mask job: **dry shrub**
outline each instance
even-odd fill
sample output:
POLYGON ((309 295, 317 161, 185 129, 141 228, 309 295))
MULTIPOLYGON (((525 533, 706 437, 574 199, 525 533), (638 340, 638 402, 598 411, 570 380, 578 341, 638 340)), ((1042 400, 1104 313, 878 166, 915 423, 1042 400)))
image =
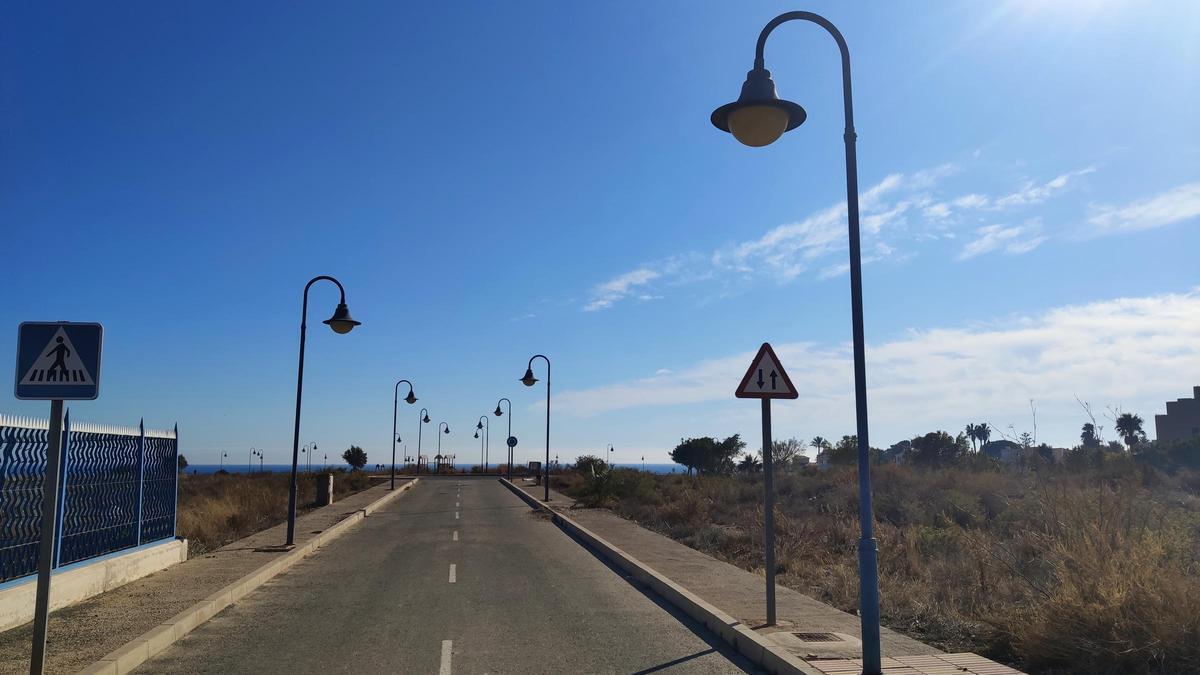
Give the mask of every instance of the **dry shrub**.
MULTIPOLYGON (((909 467, 881 466, 874 471, 876 531, 880 552, 881 613, 885 624, 943 649, 979 652, 1038 673, 1200 673, 1200 481, 1192 473, 1169 477, 1131 463, 1074 473, 1044 467, 1037 471, 915 470, 909 467)), ((857 541, 859 537, 857 478, 853 469, 822 473, 777 475, 777 581, 847 611, 856 611, 858 602, 857 541)), ((761 476, 701 477, 648 476, 654 487, 622 480, 608 506, 619 514, 704 552, 752 571, 763 570, 761 476)))
MULTIPOLYGON (((290 475, 278 473, 181 475, 177 527, 179 535, 188 539, 189 556, 200 555, 254 533, 286 521, 290 475)), ((371 486, 369 476, 364 472, 334 471, 334 495, 337 500, 371 486)), ((301 474, 298 481, 297 497, 298 513, 315 508, 316 488, 314 474, 301 474)))

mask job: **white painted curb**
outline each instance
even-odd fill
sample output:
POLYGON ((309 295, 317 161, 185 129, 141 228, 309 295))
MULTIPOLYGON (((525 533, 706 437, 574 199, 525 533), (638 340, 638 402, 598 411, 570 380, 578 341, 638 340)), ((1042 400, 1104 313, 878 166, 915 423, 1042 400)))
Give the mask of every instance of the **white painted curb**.
POLYGON ((405 492, 418 482, 420 478, 415 478, 335 524, 310 540, 217 591, 210 596, 109 654, 82 671, 80 675, 89 674, 121 675, 130 672, 230 605, 244 597, 272 578, 345 533, 369 515, 405 492))
POLYGON ((505 479, 499 481, 534 508, 548 513, 554 522, 598 551, 619 568, 648 587, 668 602, 718 635, 754 664, 775 675, 822 675, 819 671, 774 644, 745 625, 620 549, 505 479))

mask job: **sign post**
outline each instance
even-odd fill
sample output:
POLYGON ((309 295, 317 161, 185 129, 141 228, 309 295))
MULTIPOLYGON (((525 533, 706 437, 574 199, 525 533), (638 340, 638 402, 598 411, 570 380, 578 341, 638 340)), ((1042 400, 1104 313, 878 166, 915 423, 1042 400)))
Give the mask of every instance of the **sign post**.
POLYGON ((45 322, 25 322, 19 325, 14 395, 21 400, 47 400, 51 401, 47 440, 48 444, 43 490, 43 508, 30 668, 31 675, 40 675, 44 669, 54 545, 56 539, 57 509, 63 447, 63 404, 65 400, 95 400, 98 396, 103 328, 97 323, 45 322))
POLYGON ((798 397, 797 391, 769 343, 763 343, 734 394, 739 398, 761 398, 762 430, 762 445, 764 480, 764 541, 766 588, 766 625, 776 625, 775 572, 776 568, 775 557, 774 497, 773 490, 773 444, 771 426, 771 399, 794 399, 798 397))

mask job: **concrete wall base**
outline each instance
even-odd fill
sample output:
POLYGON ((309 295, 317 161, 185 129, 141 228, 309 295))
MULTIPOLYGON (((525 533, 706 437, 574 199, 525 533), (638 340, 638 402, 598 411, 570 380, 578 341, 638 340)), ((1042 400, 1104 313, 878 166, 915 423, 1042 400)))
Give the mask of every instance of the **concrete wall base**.
MULTIPOLYGON (((56 571, 52 575, 50 611, 61 609, 187 560, 187 539, 175 539, 56 571)), ((0 633, 33 620, 37 583, 36 574, 24 581, 0 590, 0 633)))

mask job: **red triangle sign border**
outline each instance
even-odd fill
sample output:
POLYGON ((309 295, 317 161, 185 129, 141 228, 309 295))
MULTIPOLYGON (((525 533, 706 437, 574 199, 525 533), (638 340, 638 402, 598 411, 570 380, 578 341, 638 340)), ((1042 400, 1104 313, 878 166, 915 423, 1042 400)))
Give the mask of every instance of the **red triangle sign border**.
POLYGON ((781 399, 795 399, 799 397, 798 390, 793 384, 782 363, 769 343, 764 342, 759 349, 735 392, 736 398, 781 399), (777 367, 778 373, 786 387, 786 391, 777 393, 748 391, 747 387, 753 376, 757 365, 765 355, 769 355, 777 367))

